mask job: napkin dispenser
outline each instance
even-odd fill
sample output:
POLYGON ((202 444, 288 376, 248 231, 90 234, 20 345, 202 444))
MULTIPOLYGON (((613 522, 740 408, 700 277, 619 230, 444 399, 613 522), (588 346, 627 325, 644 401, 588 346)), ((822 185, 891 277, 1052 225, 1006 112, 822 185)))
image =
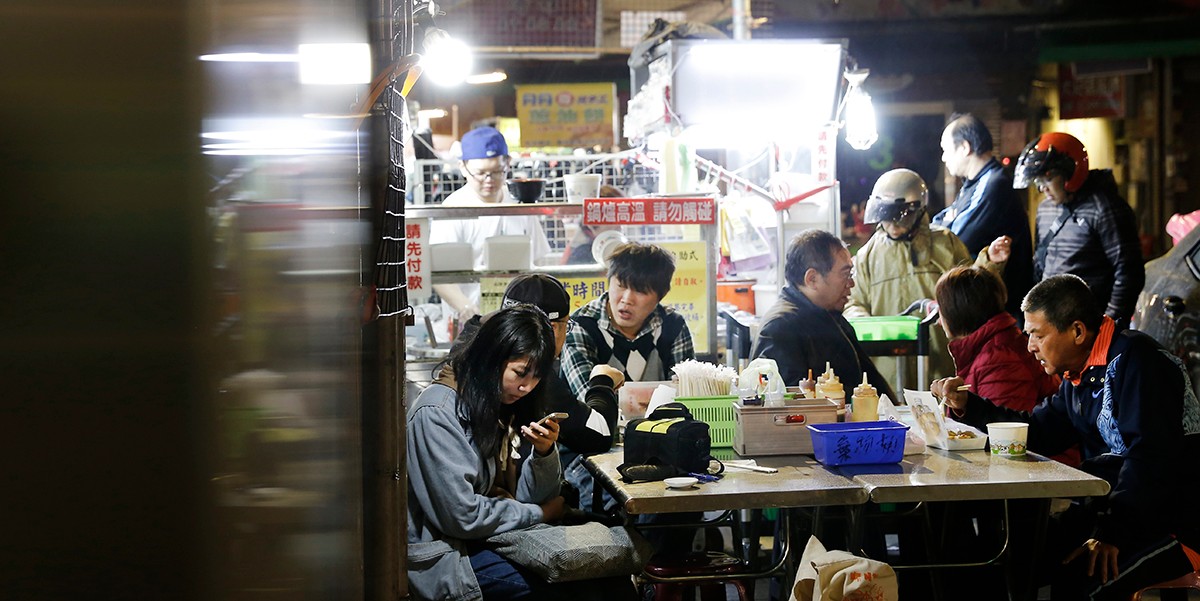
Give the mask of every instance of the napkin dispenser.
POLYGON ((735 423, 733 447, 738 454, 745 456, 811 454, 814 449, 809 424, 837 423, 837 404, 827 399, 798 399, 787 399, 783 407, 748 406, 735 403, 735 423))
POLYGON ((472 244, 466 243, 440 243, 431 245, 430 249, 431 259, 430 269, 435 272, 454 271, 470 271, 474 269, 474 260, 472 244))
POLYGON ((524 271, 530 268, 531 249, 529 236, 520 235, 502 235, 485 238, 485 264, 487 270, 498 271, 524 271))

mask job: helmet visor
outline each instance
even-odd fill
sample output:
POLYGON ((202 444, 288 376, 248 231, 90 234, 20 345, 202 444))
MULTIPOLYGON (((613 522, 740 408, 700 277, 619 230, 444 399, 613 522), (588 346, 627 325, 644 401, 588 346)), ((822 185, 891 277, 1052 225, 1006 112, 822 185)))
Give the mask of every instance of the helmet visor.
POLYGON ((919 215, 923 207, 919 201, 906 201, 902 199, 884 199, 873 195, 868 201, 864 214, 864 224, 874 224, 884 221, 890 221, 906 227, 911 227, 919 215))
POLYGON ((1036 178, 1043 175, 1047 170, 1047 153, 1038 151, 1034 149, 1027 149, 1020 158, 1017 165, 1014 170, 1013 181, 1013 187, 1016 189, 1025 189, 1029 187, 1036 178))

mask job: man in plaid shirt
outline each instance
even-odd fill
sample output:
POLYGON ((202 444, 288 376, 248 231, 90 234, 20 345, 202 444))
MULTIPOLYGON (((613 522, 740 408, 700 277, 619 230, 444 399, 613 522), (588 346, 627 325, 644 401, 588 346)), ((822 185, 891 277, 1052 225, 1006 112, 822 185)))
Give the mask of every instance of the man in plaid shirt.
POLYGON ((584 398, 593 365, 608 364, 623 372, 627 381, 652 381, 669 379, 672 366, 695 356, 691 333, 683 317, 660 303, 669 291, 675 268, 674 257, 661 247, 633 242, 622 245, 615 249, 609 259, 607 291, 578 310, 571 317, 574 326, 568 334, 562 353, 562 372, 576 398, 584 398))

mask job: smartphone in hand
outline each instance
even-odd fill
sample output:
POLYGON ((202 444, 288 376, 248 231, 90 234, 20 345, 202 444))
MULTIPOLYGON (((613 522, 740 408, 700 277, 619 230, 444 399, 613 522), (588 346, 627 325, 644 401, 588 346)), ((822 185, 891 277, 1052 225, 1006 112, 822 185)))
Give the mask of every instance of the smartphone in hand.
POLYGON ((553 412, 540 419, 537 423, 539 425, 543 425, 551 420, 558 421, 564 420, 568 417, 568 413, 564 412, 553 412))

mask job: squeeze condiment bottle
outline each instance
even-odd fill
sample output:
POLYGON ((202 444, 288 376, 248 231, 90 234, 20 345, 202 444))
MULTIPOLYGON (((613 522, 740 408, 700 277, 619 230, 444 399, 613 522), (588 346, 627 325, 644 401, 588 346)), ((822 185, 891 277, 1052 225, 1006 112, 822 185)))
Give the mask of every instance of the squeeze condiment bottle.
POLYGON ((827 380, 835 375, 831 367, 831 363, 827 361, 826 364, 826 369, 823 373, 818 375, 816 379, 816 383, 818 386, 827 380))
POLYGON ((815 389, 816 383, 813 378, 811 367, 808 371, 808 378, 799 380, 799 388, 801 393, 804 398, 816 398, 815 389))
POLYGON ((839 414, 844 414, 845 410, 845 392, 843 384, 831 368, 828 368, 822 379, 817 382, 816 389, 817 398, 827 398, 836 402, 838 406, 839 414))
POLYGON ((851 399, 851 410, 850 421, 860 422, 865 421, 878 421, 878 408, 879 398, 876 389, 868 383, 867 374, 864 372, 862 383, 854 389, 851 399))

